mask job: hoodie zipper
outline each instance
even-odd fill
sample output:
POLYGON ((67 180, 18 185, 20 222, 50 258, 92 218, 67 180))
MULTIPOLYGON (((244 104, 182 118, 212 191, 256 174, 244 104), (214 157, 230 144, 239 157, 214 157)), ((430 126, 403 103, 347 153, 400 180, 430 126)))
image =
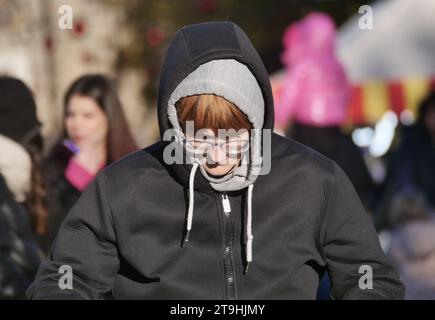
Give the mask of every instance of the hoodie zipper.
POLYGON ((234 225, 231 213, 231 207, 229 199, 227 194, 222 193, 224 194, 220 194, 223 212, 223 253, 223 257, 225 280, 225 287, 226 295, 227 299, 232 300, 237 299, 237 292, 235 282, 234 259, 233 247, 234 239, 233 233, 234 225))

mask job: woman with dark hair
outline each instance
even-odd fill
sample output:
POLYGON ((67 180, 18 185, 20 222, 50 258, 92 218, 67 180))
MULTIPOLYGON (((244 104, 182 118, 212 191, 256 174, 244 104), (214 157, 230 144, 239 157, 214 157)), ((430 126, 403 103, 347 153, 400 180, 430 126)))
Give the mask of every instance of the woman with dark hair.
POLYGON ((44 233, 45 225, 46 209, 44 204, 45 192, 42 182, 39 164, 42 148, 42 139, 39 131, 40 125, 36 115, 36 106, 31 92, 21 80, 1 75, 0 80, 0 299, 9 299, 24 298, 24 291, 33 279, 40 261, 40 251, 37 245, 33 224, 38 235, 44 233))
POLYGON ((55 236, 60 225, 66 215, 81 193, 103 167, 121 158, 128 153, 137 149, 128 127, 114 83, 103 75, 85 75, 76 80, 67 91, 64 100, 64 118, 63 123, 64 127, 62 135, 50 153, 45 163, 44 168, 48 191, 49 223, 47 237, 43 246, 47 250, 55 236))

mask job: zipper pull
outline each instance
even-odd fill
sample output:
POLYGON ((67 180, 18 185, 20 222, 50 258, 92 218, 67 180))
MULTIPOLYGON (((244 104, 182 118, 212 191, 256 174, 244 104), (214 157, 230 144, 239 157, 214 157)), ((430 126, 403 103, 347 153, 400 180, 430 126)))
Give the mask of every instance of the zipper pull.
POLYGON ((231 208, 229 200, 227 195, 226 194, 221 196, 223 200, 222 200, 224 212, 227 214, 231 212, 231 208))

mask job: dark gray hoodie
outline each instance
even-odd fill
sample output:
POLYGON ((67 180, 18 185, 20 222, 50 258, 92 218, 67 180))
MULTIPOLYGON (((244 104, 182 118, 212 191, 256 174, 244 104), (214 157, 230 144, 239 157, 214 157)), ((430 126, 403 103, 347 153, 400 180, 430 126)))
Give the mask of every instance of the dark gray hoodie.
MULTIPOLYGON (((404 289, 395 270, 387 263, 371 221, 347 177, 335 163, 303 145, 271 133, 273 126, 273 101, 268 75, 260 58, 245 33, 232 22, 214 22, 188 26, 177 32, 171 42, 161 74, 158 104, 158 116, 162 141, 128 156, 102 171, 69 213, 58 234, 48 260, 41 265, 36 280, 28 290, 28 296, 36 299, 67 298, 97 299, 108 297, 123 299, 315 299, 320 278, 327 269, 331 277, 333 297, 339 299, 399 299, 403 297, 404 289), (171 144, 163 139, 166 131, 177 126, 176 114, 171 107, 181 97, 197 93, 214 93, 223 96, 237 105, 261 133, 252 141, 258 148, 251 147, 252 162, 241 171, 214 181, 194 164, 169 164, 164 161, 164 149, 171 144), (59 267, 69 265, 73 272, 73 289, 59 290, 59 267), (361 277, 366 276, 367 265, 371 271, 373 288, 362 285, 361 277), (184 242, 186 231, 190 231, 188 241, 184 242)), ((178 132, 179 146, 184 145, 182 133, 178 132)))

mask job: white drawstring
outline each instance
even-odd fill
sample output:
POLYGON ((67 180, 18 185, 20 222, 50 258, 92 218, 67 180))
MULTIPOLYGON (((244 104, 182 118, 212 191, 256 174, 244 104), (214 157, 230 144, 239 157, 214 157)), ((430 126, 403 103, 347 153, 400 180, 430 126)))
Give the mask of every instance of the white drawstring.
POLYGON ((252 244, 253 240, 252 229, 252 194, 254 185, 252 184, 248 186, 248 196, 247 211, 246 232, 247 241, 246 246, 246 265, 244 273, 247 273, 249 266, 252 261, 252 244))
MULTIPOLYGON (((253 241, 252 228, 252 197, 254 184, 248 185, 247 208, 246 235, 247 242, 246 243, 246 265, 244 273, 247 273, 249 266, 252 261, 252 245, 253 241)), ((192 228, 193 215, 194 203, 194 180, 196 172, 198 168, 198 164, 194 163, 190 173, 189 180, 189 205, 188 210, 186 232, 184 242, 189 242, 189 235, 192 228)))
POLYGON ((186 234, 184 240, 186 242, 188 242, 188 239, 190 231, 192 227, 193 214, 194 204, 194 180, 196 171, 198 167, 198 163, 194 163, 190 173, 189 180, 189 205, 188 210, 187 221, 186 234))

